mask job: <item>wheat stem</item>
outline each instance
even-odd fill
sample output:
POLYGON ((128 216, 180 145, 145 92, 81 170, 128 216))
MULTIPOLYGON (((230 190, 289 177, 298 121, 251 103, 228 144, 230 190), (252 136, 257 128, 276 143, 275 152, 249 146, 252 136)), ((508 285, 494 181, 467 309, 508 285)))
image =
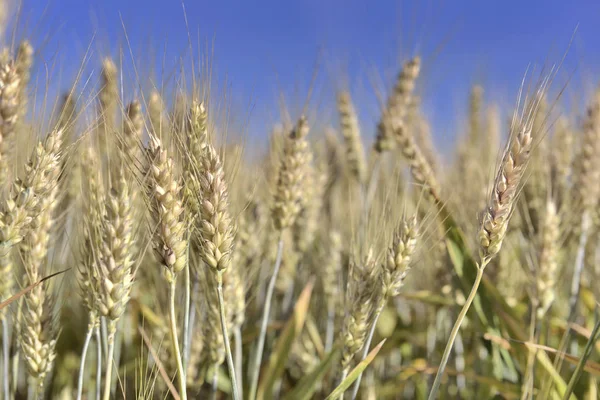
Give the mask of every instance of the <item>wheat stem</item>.
POLYGON ((576 258, 572 281, 569 302, 569 322, 572 322, 575 318, 580 289, 580 283, 584 265, 585 251, 589 235, 589 230, 591 223, 591 218, 589 212, 586 210, 582 216, 581 227, 581 233, 576 258))
POLYGON ((239 325, 236 325, 233 331, 235 342, 234 359, 235 369, 237 373, 239 395, 242 400, 244 398, 243 391, 243 376, 242 371, 243 365, 243 348, 241 328, 239 325))
POLYGON ((598 313, 598 308, 596 308, 595 315, 595 324, 580 360, 570 380, 569 381, 568 386, 563 397, 563 400, 569 400, 580 377, 584 370, 586 364, 586 360, 588 359, 594 348, 597 340, 600 329, 600 317, 598 313))
POLYGON ((183 368, 182 360, 177 332, 177 326, 175 305, 176 283, 176 279, 174 278, 170 281, 169 292, 169 315, 171 343, 173 356, 175 357, 177 368, 177 375, 179 387, 180 400, 187 400, 186 383, 185 372, 183 368))
POLYGON ((86 357, 91 339, 93 334, 95 330, 92 325, 90 325, 87 332, 82 351, 79 370, 78 377, 77 395, 76 399, 81 400, 83 389, 84 372, 85 366, 86 357))
MULTIPOLYGON (((343 369, 339 382, 340 385, 346 378, 349 372, 349 368, 347 367, 343 369)), ((344 392, 342 392, 339 397, 338 400, 343 400, 344 396, 344 392)))
POLYGON ((326 329, 324 350, 325 354, 329 353, 332 349, 333 343, 335 324, 335 309, 333 301, 329 298, 328 305, 327 318, 326 329))
POLYGON ((268 285, 263 312, 260 331, 257 344, 255 358, 252 365, 251 371, 251 382, 249 394, 249 400, 255 400, 258 384, 258 380, 266 336, 267 326, 269 319, 272 298, 278 273, 281 265, 283 250, 283 239, 280 237, 278 244, 275 266, 268 285))
POLYGON ((217 396, 218 386, 218 366, 216 365, 215 364, 212 378, 211 391, 211 400, 216 400, 217 396))
MULTIPOLYGON (((363 361, 367 356, 369 352, 371 342, 373 338, 377 323, 378 319, 380 316, 386 301, 385 297, 381 302, 376 311, 373 322, 364 346, 363 347, 363 352, 359 361, 363 361)), ((362 373, 360 373, 353 386, 351 399, 354 400, 358 393, 362 377, 362 373)))
MULTIPOLYGON (((20 365, 20 346, 15 346, 14 350, 11 356, 11 370, 12 374, 11 381, 12 395, 16 396, 17 389, 18 385, 18 380, 20 365)), ((21 298, 18 303, 17 310, 17 314, 15 324, 13 328, 15 335, 13 340, 17 340, 20 330, 20 325, 22 322, 22 315, 23 299, 21 298)))
POLYGON ((111 332, 108 336, 107 360, 106 373, 105 371, 104 385, 103 400, 110 400, 111 389, 113 360, 112 359, 114 354, 115 344, 115 332, 111 332))
POLYGON ((3 364, 3 377, 4 397, 6 400, 10 399, 9 373, 10 358, 9 349, 9 339, 8 318, 4 318, 1 322, 2 322, 2 334, 3 364))
POLYGON ((223 292, 223 282, 222 273, 220 270, 217 274, 217 289, 219 306, 221 327, 223 336, 227 362, 231 382, 233 397, 234 400, 239 400, 241 399, 239 395, 235 369, 234 366, 228 332, 225 312, 225 308, 223 292))
POLYGON ((102 384, 101 386, 102 378, 102 344, 100 331, 100 327, 98 325, 95 330, 95 336, 97 351, 97 359, 96 382, 96 400, 101 400, 101 392, 102 384))
POLYGON ((482 279, 485 267, 489 261, 484 260, 483 263, 478 269, 476 277, 470 293, 457 318, 451 332, 438 368, 434 382, 428 398, 430 400, 435 400, 444 372, 447 363, 455 341, 462 323, 477 293, 477 291, 482 279))
MULTIPOLYGON (((183 330, 182 334, 183 338, 182 342, 183 364, 183 371, 187 376, 187 369, 189 357, 189 353, 190 343, 191 336, 189 335, 190 327, 190 311, 191 291, 191 287, 190 268, 188 263, 184 270, 184 283, 185 287, 184 300, 184 311, 183 330)), ((189 251, 189 245, 188 247, 188 253, 189 251)))

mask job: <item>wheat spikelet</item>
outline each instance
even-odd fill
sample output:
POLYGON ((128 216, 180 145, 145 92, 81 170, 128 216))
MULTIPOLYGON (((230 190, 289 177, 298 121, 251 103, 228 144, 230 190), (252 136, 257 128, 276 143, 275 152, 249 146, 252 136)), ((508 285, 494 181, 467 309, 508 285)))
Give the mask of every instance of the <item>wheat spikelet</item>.
POLYGON ((570 186, 570 179, 572 171, 573 153, 573 135, 568 122, 565 117, 561 117, 556 121, 554 134, 552 143, 551 176, 556 188, 557 207, 561 208, 564 201, 569 201, 568 190, 570 186))
MULTIPOLYGON (((203 329, 206 342, 206 350, 209 362, 214 366, 218 367, 224 363, 226 355, 225 350, 224 339, 222 330, 218 328, 220 325, 220 319, 219 304, 217 294, 217 283, 216 274, 206 270, 204 275, 206 284, 205 294, 206 320, 203 329)), ((226 323, 228 327, 231 325, 230 315, 229 313, 226 323)))
POLYGON ((422 114, 420 110, 420 97, 414 96, 409 104, 406 116, 406 124, 408 128, 413 134, 417 147, 420 148, 432 170, 435 171, 438 160, 437 152, 434 145, 429 122, 427 120, 422 114))
POLYGON ((377 133, 374 148, 379 153, 390 150, 394 147, 394 132, 397 128, 397 125, 402 122, 414 88, 416 80, 420 72, 421 62, 420 57, 417 56, 405 63, 398 77, 392 93, 388 98, 386 107, 382 114, 381 119, 377 127, 377 133))
POLYGON ((594 98, 588 109, 586 118, 583 129, 583 135, 580 153, 577 160, 580 164, 575 186, 580 204, 584 211, 592 210, 597 204, 600 189, 596 182, 600 182, 600 162, 597 155, 600 154, 600 89, 598 89, 595 94, 594 98))
POLYGON ((151 231, 156 231, 154 238, 154 247, 164 271, 166 279, 171 282, 175 279, 176 274, 183 270, 187 263, 186 250, 187 246, 186 235, 186 227, 182 217, 183 209, 181 196, 181 187, 174 175, 173 161, 162 147, 160 139, 151 136, 149 151, 148 194, 151 202, 153 219, 159 227, 151 226, 151 231))
POLYGON ((119 97, 117 75, 117 68, 113 61, 109 58, 105 58, 102 63, 101 78, 101 87, 98 95, 99 103, 99 110, 98 137, 101 154, 107 154, 111 140, 110 135, 115 133, 116 121, 119 97))
MULTIPOLYGON (((55 348, 57 336, 56 321, 54 314, 54 303, 52 294, 48 293, 46 285, 39 285, 24 296, 23 320, 20 329, 20 342, 24 357, 30 376, 35 384, 41 389, 44 384, 45 377, 51 370, 55 356, 55 348)), ((26 231, 21 246, 21 252, 26 273, 26 279, 25 286, 35 283, 45 275, 45 265, 48 254, 51 231, 55 221, 55 211, 59 189, 59 179, 62 165, 58 159, 44 177, 48 190, 38 203, 33 215, 30 229, 26 231)), ((45 143, 52 143, 52 149, 56 154, 60 154, 62 130, 58 134, 48 137, 45 143)), ((31 174, 32 166, 28 166, 27 175, 31 174)))
POLYGON ((194 101, 190 110, 188 122, 187 150, 188 160, 184 166, 184 175, 186 184, 183 189, 184 193, 185 205, 189 211, 189 215, 197 216, 201 214, 201 190, 198 176, 208 139, 207 128, 207 113, 203 103, 194 101))
POLYGON ((416 182, 423 187, 423 191, 434 201, 441 204, 440 187, 431 166, 415 142, 414 138, 407 130, 403 123, 399 123, 395 131, 395 136, 400 150, 408 162, 410 167, 411 173, 416 182))
POLYGON ((316 168, 309 164, 306 166, 307 170, 305 181, 305 186, 304 195, 302 198, 302 206, 293 226, 293 233, 295 249, 299 254, 303 254, 309 250, 312 245, 319 227, 319 219, 323 203, 323 193, 326 187, 327 175, 320 168, 316 168))
POLYGON ((385 297, 398 295, 410 267, 410 263, 416 246, 418 233, 417 220, 416 216, 403 220, 394 234, 392 246, 388 250, 386 262, 383 265, 382 271, 383 287, 383 296, 385 297))
POLYGON ((149 129, 152 135, 162 138, 163 136, 163 132, 167 130, 168 127, 164 117, 164 103, 159 92, 153 89, 148 100, 147 110, 150 124, 149 129))
MULTIPOLYGON (((531 114, 535 109, 537 102, 533 101, 524 111, 525 115, 521 116, 515 123, 495 177, 490 199, 487 207, 483 214, 479 235, 481 260, 484 265, 498 253, 502 245, 524 173, 529 160, 532 147, 532 139, 533 119, 531 114)), ((538 93, 536 99, 540 98, 538 93)))
POLYGON ((15 129, 19 115, 19 98, 20 78, 14 65, 10 62, 0 67, 0 117, 2 118, 0 126, 0 191, 3 191, 11 178, 10 156, 14 138, 15 129))
POLYGON ((306 138, 309 129, 305 118, 301 117, 296 126, 285 139, 283 150, 283 156, 280 161, 280 167, 276 184, 273 202, 272 211, 273 219, 275 227, 280 231, 288 227, 292 226, 297 216, 301 209, 301 203, 304 187, 304 181, 306 176, 307 170, 306 166, 310 163, 312 158, 306 138))
POLYGON ((55 130, 42 142, 38 143, 31 159, 27 166, 24 179, 16 179, 12 197, 6 200, 0 219, 0 242, 6 249, 20 242, 24 234, 23 230, 30 224, 39 204, 43 197, 49 194, 54 187, 54 182, 50 179, 57 173, 61 159, 60 148, 62 144, 62 130, 55 130))
POLYGON ((20 43, 15 60, 15 66, 17 73, 20 78, 19 91, 18 98, 19 96, 19 114, 22 116, 26 115, 28 102, 27 89, 30 80, 31 70, 33 63, 33 58, 34 50, 31 44, 28 40, 25 40, 20 43))
POLYGON ((349 92, 343 91, 338 94, 337 102, 341 128, 341 132, 344 137, 346 160, 353 177, 361 184, 365 181, 367 173, 367 167, 362 143, 360 133, 358 118, 349 92))
POLYGON ((536 280, 538 305, 536 312, 538 318, 542 318, 546 314, 554 300, 555 296, 556 275, 558 265, 559 233, 560 218, 557 212, 556 206, 553 200, 549 199, 546 205, 546 211, 543 225, 541 245, 541 252, 539 262, 539 272, 536 280))
MULTIPOLYGON (((14 282, 14 277, 12 251, 13 246, 21 242, 23 238, 28 232, 30 226, 39 213, 40 206, 54 200, 58 175, 60 171, 60 151, 62 130, 55 130, 44 141, 39 143, 27 167, 24 179, 15 181, 13 197, 7 199, 0 213, 0 270, 5 278, 0 286, 0 295, 2 299, 12 293, 14 282)), ((0 310, 0 317, 5 316, 0 310)))
POLYGON ((127 106, 126 115, 123 125, 123 138, 122 149, 126 161, 132 160, 135 164, 142 161, 141 147, 144 125, 144 121, 140 101, 134 100, 127 106))
POLYGON ((341 234, 336 230, 332 228, 328 234, 327 239, 327 250, 323 256, 324 258, 324 264, 320 271, 324 296, 327 300, 336 304, 339 303, 339 297, 340 287, 339 282, 342 264, 342 250, 343 250, 341 234))
POLYGON ((343 371, 347 371, 353 358, 362 348, 367 338, 368 333, 377 301, 375 286, 377 281, 376 276, 377 270, 375 261, 370 254, 362 264, 363 265, 351 264, 349 273, 348 284, 346 295, 346 314, 341 333, 343 348, 341 363, 343 371))
POLYGON ((204 153, 200 161, 198 173, 200 212, 197 228, 200 236, 200 253, 204 262, 216 272, 222 272, 230 266, 233 248, 234 226, 229 211, 229 196, 222 165, 220 158, 213 146, 207 143, 204 148, 204 153))
POLYGON ((105 199, 104 186, 99 174, 99 162, 96 152, 92 147, 88 147, 85 152, 86 162, 81 165, 83 174, 82 175, 81 184, 83 195, 83 207, 85 218, 83 229, 83 239, 80 250, 79 277, 78 281, 83 302, 89 317, 89 327, 95 327, 99 322, 98 306, 97 304, 100 288, 98 287, 100 266, 98 264, 102 246, 102 226, 105 219, 105 199))
POLYGON ((133 215, 132 204, 133 200, 129 186, 122 171, 117 177, 107 197, 106 208, 106 215, 102 225, 102 241, 98 263, 99 269, 97 277, 99 281, 96 286, 98 290, 98 304, 100 315, 107 318, 109 329, 109 334, 113 334, 116 329, 116 323, 123 313, 128 302, 134 277, 132 272, 134 243, 133 230, 133 215))

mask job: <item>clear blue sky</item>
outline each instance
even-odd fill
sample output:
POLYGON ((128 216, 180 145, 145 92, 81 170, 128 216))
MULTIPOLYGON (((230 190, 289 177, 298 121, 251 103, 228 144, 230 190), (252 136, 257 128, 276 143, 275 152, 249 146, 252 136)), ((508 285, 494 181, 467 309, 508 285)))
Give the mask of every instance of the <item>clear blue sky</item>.
MULTIPOLYGON (((305 98, 315 65, 319 65, 316 89, 311 104, 323 110, 321 118, 329 118, 333 89, 348 84, 361 108, 361 122, 365 131, 372 131, 378 112, 374 87, 384 84, 389 87, 402 60, 417 53, 424 57, 423 77, 418 89, 424 100, 424 106, 434 125, 437 143, 441 147, 449 145, 464 115, 469 87, 474 83, 483 83, 488 96, 507 105, 513 104, 522 77, 529 63, 547 64, 560 61, 577 26, 579 27, 562 73, 564 83, 568 74, 576 72, 565 97, 577 97, 586 85, 597 83, 593 78, 600 70, 600 1, 516 1, 463 1, 317 0, 291 1, 265 0, 243 1, 221 0, 216 1, 188 0, 185 5, 189 28, 194 43, 214 40, 215 77, 222 83, 226 76, 234 107, 240 120, 251 109, 249 129, 252 136, 260 135, 278 118, 277 97, 282 90, 294 113, 298 111, 305 98)), ((40 56, 49 61, 57 50, 64 72, 75 66, 95 33, 94 56, 96 60, 106 53, 115 55, 125 36, 121 21, 122 17, 134 55, 162 60, 165 46, 167 63, 172 67, 187 48, 188 33, 181 2, 176 0, 24 0, 25 7, 23 19, 24 29, 39 44, 48 32, 53 32, 40 56)))

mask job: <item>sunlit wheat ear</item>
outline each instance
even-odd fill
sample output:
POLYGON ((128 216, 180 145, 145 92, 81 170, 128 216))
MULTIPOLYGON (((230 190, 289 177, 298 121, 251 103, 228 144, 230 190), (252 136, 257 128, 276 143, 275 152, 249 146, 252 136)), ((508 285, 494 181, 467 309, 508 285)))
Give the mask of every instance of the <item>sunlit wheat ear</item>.
POLYGON ((439 161, 439 155, 434 144, 431 127, 425 116, 421 112, 420 107, 421 99, 414 95, 408 107, 406 118, 406 124, 410 132, 412 132, 417 146, 421 151, 433 171, 435 171, 439 161))
MULTIPOLYGON (((11 178, 13 169, 10 161, 13 146, 15 126, 18 119, 18 97, 20 81, 19 77, 13 65, 11 63, 0 66, 0 129, 0 199, 4 199, 4 192, 11 178)), ((0 283, 0 300, 4 300, 5 298, 13 293, 14 283, 14 276, 12 254, 10 249, 2 249, 0 252, 0 276, 4 277, 0 283)), ((0 310, 0 320, 3 320, 6 314, 6 310, 0 310)), ((0 225, 3 236, 8 232, 4 231, 7 227, 0 225)), ((3 223, 11 216, 2 216, 3 223)), ((10 209, 3 211, 10 213, 10 209)), ((0 238, 5 241, 4 237, 0 238)))
MULTIPOLYGON (((198 216, 201 212, 202 193, 199 180, 199 175, 201 171, 202 161, 208 141, 207 124, 208 115, 203 103, 193 101, 192 106, 189 113, 187 131, 188 133, 186 147, 187 159, 184 165, 184 180, 186 184, 183 189, 184 192, 185 206, 188 210, 190 216, 198 216)), ((199 244, 199 241, 193 238, 194 245, 199 244)))
MULTIPOLYGON (((206 341, 206 348, 208 359, 212 365, 220 366, 224 363, 226 355, 222 330, 219 329, 220 321, 219 304, 217 294, 217 287, 216 276, 211 270, 204 274, 206 283, 206 290, 205 294, 206 298, 206 320, 203 328, 206 341)), ((230 321, 228 320, 226 325, 230 326, 230 321)))
POLYGON ((353 177, 360 183, 363 183, 366 178, 367 168, 357 115, 349 92, 343 91, 338 94, 337 101, 338 110, 341 128, 341 132, 344 138, 345 145, 346 161, 353 177))
POLYGON ((278 230, 282 230, 292 225, 301 209, 301 205, 306 175, 309 170, 305 167, 311 162, 312 157, 306 137, 309 129, 305 117, 301 117, 295 127, 285 139, 274 195, 272 210, 274 225, 278 230))
POLYGON ((100 281, 99 275, 100 269, 99 262, 103 245, 102 231, 105 218, 105 202, 106 196, 103 183, 99 175, 99 161, 95 149, 90 147, 85 150, 86 162, 81 164, 82 172, 81 187, 83 198, 83 210, 84 214, 83 239, 80 250, 79 275, 79 283, 82 299, 89 316, 89 323, 92 327, 98 324, 99 308, 98 302, 100 289, 99 285, 100 281))
MULTIPOLYGON (((479 233, 481 262, 483 266, 498 253, 502 245, 513 209, 531 153, 533 141, 532 135, 533 123, 533 114, 537 105, 537 101, 533 101, 529 106, 525 108, 513 125, 509 140, 497 171, 488 205, 483 214, 479 233)), ((542 87, 534 100, 539 100, 544 89, 542 87)))
POLYGON ((0 212, 0 268, 5 277, 2 281, 0 294, 2 298, 12 292, 14 285, 14 262, 12 250, 15 245, 21 242, 31 229, 31 225, 40 214, 40 209, 51 204, 56 195, 55 192, 61 163, 60 156, 60 151, 62 134, 62 130, 55 130, 43 141, 38 144, 26 168, 23 180, 16 180, 13 191, 3 204, 3 208, 0 212))
POLYGON ((361 264, 351 264, 349 274, 346 296, 346 314, 341 333, 341 338, 343 345, 343 350, 341 362, 342 370, 344 375, 348 372, 352 359, 362 348, 365 343, 373 316, 377 300, 376 296, 379 291, 376 287, 379 283, 377 276, 377 271, 378 267, 375 261, 370 254, 361 264))
MULTIPOLYGON (((32 383, 42 389, 46 375, 50 372, 53 364, 57 334, 56 318, 54 314, 53 295, 49 293, 46 285, 40 285, 24 296, 24 312, 20 335, 20 343, 32 383)), ((44 176, 47 191, 39 200, 36 207, 31 216, 31 226, 24 231, 24 238, 20 245, 24 268, 26 272, 26 281, 24 286, 30 285, 40 280, 47 272, 45 268, 47 262, 51 233, 54 224, 58 193, 60 189, 59 180, 62 165, 59 157, 63 132, 59 130, 46 138, 46 146, 53 152, 58 155, 44 176)), ((26 173, 30 175, 32 166, 27 167, 26 173)))
POLYGON ((554 135, 552 139, 551 160, 551 178, 555 186, 555 195, 557 198, 557 208, 562 208, 563 202, 570 201, 568 193, 570 186, 570 179, 572 172, 573 154, 574 156, 574 135, 567 119, 563 116, 558 118, 555 124, 554 135))
POLYGON ((163 132, 166 132, 168 129, 167 122, 165 118, 165 108, 163 100, 159 92, 153 89, 148 99, 147 109, 149 121, 149 129, 151 134, 157 137, 162 138, 163 132))
POLYGON ((411 132, 408 132, 404 123, 399 123, 396 128, 395 135, 398 147, 408 162, 412 176, 416 183, 422 186, 424 192, 434 203, 442 204, 440 192, 440 186, 433 170, 431 166, 417 145, 411 132))
POLYGON ((555 288, 557 280, 556 278, 558 263, 560 217, 557 212, 556 206, 553 200, 549 199, 546 204, 546 210, 542 230, 541 251, 539 259, 538 274, 536 278, 536 283, 538 306, 536 312, 538 318, 543 318, 552 304, 555 298, 555 288))
POLYGON ((200 212, 198 230, 200 237, 200 253, 205 263, 217 272, 226 270, 230 265, 233 248, 234 228, 229 209, 229 196, 222 165, 218 154, 212 145, 206 144, 203 157, 200 161, 198 179, 200 190, 200 212))
POLYGON ((387 257, 382 269, 383 293, 385 297, 398 295, 410 268, 410 264, 416 248, 417 240, 419 233, 416 216, 411 218, 403 220, 393 236, 393 242, 391 246, 388 250, 387 257))
POLYGON ((326 188, 327 174, 323 172, 322 168, 317 168, 311 164, 306 165, 307 171, 305 179, 305 188, 301 203, 301 208, 293 226, 293 238, 295 250, 301 255, 310 250, 319 228, 321 214, 323 203, 323 194, 326 188))
POLYGON ((102 63, 100 88, 98 96, 99 104, 98 139, 101 152, 105 154, 111 144, 112 139, 110 135, 114 134, 116 126, 116 122, 119 98, 118 85, 117 68, 115 64, 110 58, 105 58, 102 63))
POLYGON ((7 64, 0 66, 0 115, 1 119, 0 124, 0 194, 4 191, 8 183, 11 179, 13 169, 10 160, 14 139, 15 129, 19 116, 19 92, 21 80, 13 63, 9 61, 7 64))
POLYGON ((328 250, 323 254, 324 262, 321 274, 322 284, 325 297, 327 300, 336 304, 342 303, 339 298, 340 290, 340 275, 342 267, 342 256, 343 246, 341 233, 332 228, 327 237, 328 250))
POLYGON ((99 261, 98 285, 99 293, 98 303, 100 314, 105 317, 109 323, 109 334, 113 333, 116 328, 116 323, 123 313, 128 302, 134 278, 132 268, 134 262, 133 257, 134 242, 133 231, 133 216, 131 190, 122 170, 119 175, 115 177, 113 185, 106 199, 106 215, 102 225, 102 243, 100 248, 99 261))
POLYGON ((580 152, 577 161, 579 164, 578 174, 575 178, 576 182, 576 195, 581 206, 584 212, 589 212, 597 206, 600 188, 596 183, 600 181, 600 163, 599 159, 600 149, 600 88, 595 93, 592 101, 588 109, 583 129, 583 135, 580 152))
POLYGON ((163 267, 165 276, 168 281, 173 281, 176 275, 185 268, 187 261, 186 249, 187 247, 185 223, 183 219, 183 207, 181 197, 181 187, 174 174, 173 160, 169 158, 166 151, 162 146, 162 142, 157 137, 151 137, 148 154, 149 170, 146 175, 148 178, 147 193, 151 206, 151 211, 153 219, 150 229, 154 233, 154 247, 160 262, 163 267))
POLYGON ((15 61, 15 67, 20 78, 21 78, 19 88, 19 113, 22 117, 27 113, 28 105, 27 91, 34 59, 33 60, 34 50, 31 44, 27 39, 19 45, 15 61))
POLYGON ((62 144, 62 129, 52 131, 43 141, 38 143, 26 168, 23 179, 17 179, 13 186, 13 190, 9 198, 5 201, 3 210, 0 214, 0 243, 7 249, 21 241, 37 212, 43 198, 49 194, 56 184, 54 176, 58 173, 61 160, 60 148, 62 144))
POLYGON ((233 328, 241 328, 245 320, 246 304, 245 297, 246 285, 244 279, 244 271, 236 265, 235 268, 231 268, 224 276, 225 295, 227 306, 228 322, 229 320, 233 328))
POLYGON ((394 133, 398 124, 403 121, 406 111, 407 106, 410 101, 415 85, 416 80, 420 72, 421 64, 420 57, 417 56, 405 63, 397 79, 393 92, 389 95, 386 106, 377 127, 377 133, 374 148, 379 153, 390 150, 395 146, 394 133))
POLYGON ((75 141, 77 133, 76 126, 77 108, 75 96, 73 92, 70 91, 62 95, 58 115, 57 126, 64 131, 63 149, 63 153, 69 145, 75 141))
MULTIPOLYGON (((138 164, 142 161, 141 142, 142 144, 144 125, 144 119, 140 102, 136 100, 134 100, 127 106, 125 118, 123 124, 123 130, 122 149, 126 163, 138 164)), ((126 169, 130 172, 135 172, 135 167, 126 169)))

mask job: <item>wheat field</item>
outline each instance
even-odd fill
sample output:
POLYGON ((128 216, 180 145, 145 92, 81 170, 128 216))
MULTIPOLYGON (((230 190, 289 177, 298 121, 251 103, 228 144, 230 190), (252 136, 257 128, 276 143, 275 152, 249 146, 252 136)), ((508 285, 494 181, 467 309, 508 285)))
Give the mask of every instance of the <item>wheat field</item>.
MULTIPOLYGON (((561 62, 528 69, 510 107, 501 107, 482 85, 473 85, 463 118, 467 123, 450 151, 441 151, 418 89, 430 56, 417 53, 406 55, 391 85, 382 92, 377 125, 368 127, 350 85, 334 85, 329 111, 310 105, 310 89, 294 101, 304 107, 281 107, 271 127, 267 150, 258 152, 251 138, 235 134, 228 124, 227 97, 211 89, 208 68, 181 69, 167 82, 155 83, 141 69, 128 78, 122 65, 137 52, 125 45, 119 55, 97 54, 90 44, 72 81, 56 96, 30 72, 36 63, 48 66, 31 39, 5 31, 0 56, 0 391, 1 399, 250 399, 598 399, 600 372, 600 287, 600 89, 577 108, 563 106, 561 62)), ((1 12, 0 25, 8 25, 9 12, 1 12)))

